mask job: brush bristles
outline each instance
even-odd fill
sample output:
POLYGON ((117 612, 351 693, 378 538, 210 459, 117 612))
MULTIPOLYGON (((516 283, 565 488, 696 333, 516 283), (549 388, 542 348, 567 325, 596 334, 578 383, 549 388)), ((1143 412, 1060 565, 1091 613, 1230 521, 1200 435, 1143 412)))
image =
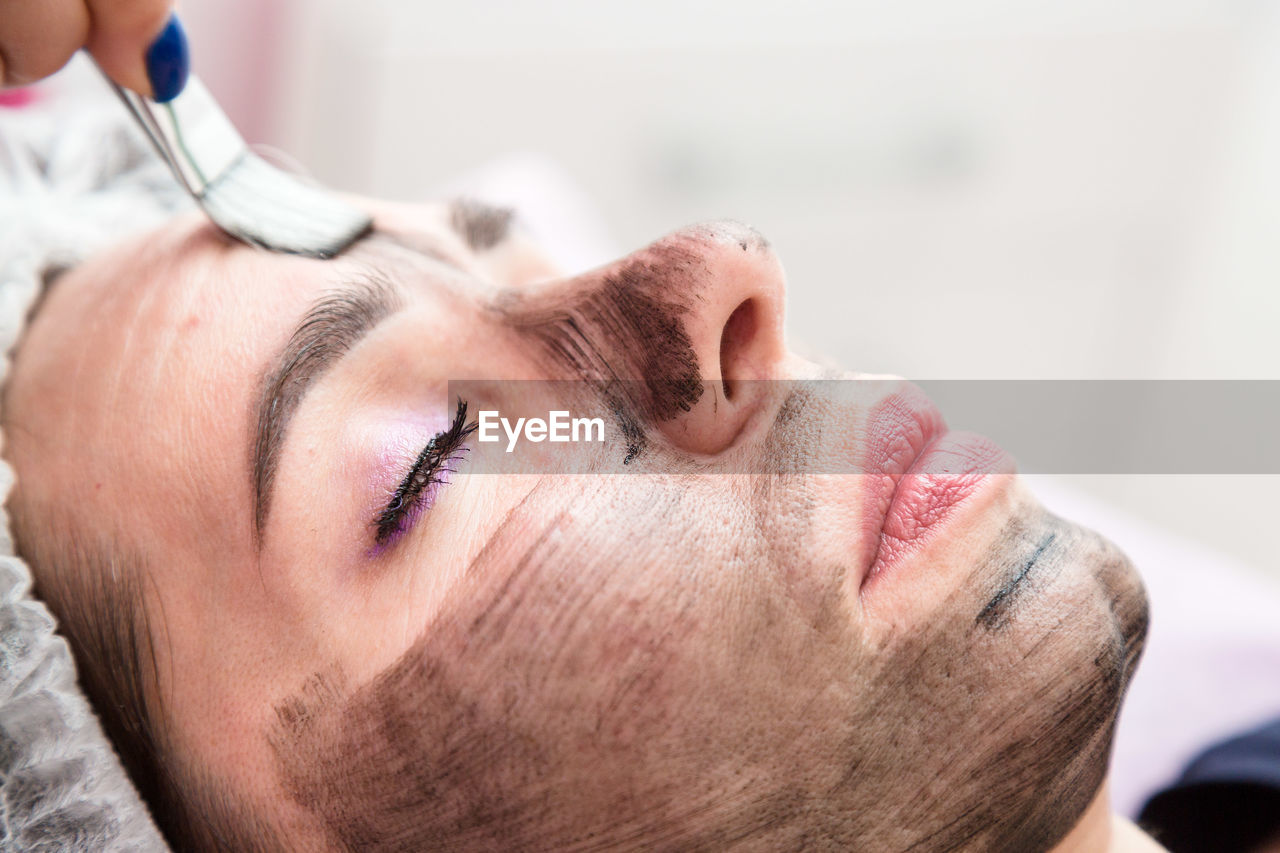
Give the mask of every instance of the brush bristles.
POLYGON ((339 254, 373 225, 369 215, 322 188, 308 185, 247 152, 207 187, 200 200, 202 208, 218 226, 236 238, 267 249, 319 258, 329 258, 339 254))

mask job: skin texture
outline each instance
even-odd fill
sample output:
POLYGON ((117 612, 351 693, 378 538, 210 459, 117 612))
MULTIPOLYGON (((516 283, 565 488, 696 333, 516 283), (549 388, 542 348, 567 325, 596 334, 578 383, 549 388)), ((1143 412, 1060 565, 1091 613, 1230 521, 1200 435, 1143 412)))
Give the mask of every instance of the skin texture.
MULTIPOLYGON (((561 280, 528 244, 456 222, 456 209, 378 207, 378 235, 332 263, 266 255, 230 244, 191 218, 69 273, 50 291, 20 351, 6 401, 24 516, 92 528, 136 548, 155 634, 165 753, 179 778, 198 770, 225 786, 299 849, 684 849, 1047 850, 1077 824, 1103 783, 1116 713, 1146 630, 1146 597, 1127 559, 1107 541, 1043 511, 1010 474, 992 474, 869 581, 883 513, 863 476, 823 474, 823 457, 866 453, 869 421, 900 383, 851 383, 848 395, 824 396, 782 380, 833 377, 787 354, 783 337, 784 274, 767 241, 745 227, 722 223, 680 231, 607 268, 561 280), (579 379, 584 401, 611 412, 629 441, 600 453, 598 471, 630 476, 467 475, 468 458, 409 531, 387 548, 372 548, 372 522, 420 449, 453 415, 448 380, 579 379), (308 305, 326 291, 372 277, 393 283, 401 306, 311 386, 290 421, 262 530, 256 530, 251 455, 264 376, 308 305)), ((502 383, 471 403, 504 409, 502 383)))

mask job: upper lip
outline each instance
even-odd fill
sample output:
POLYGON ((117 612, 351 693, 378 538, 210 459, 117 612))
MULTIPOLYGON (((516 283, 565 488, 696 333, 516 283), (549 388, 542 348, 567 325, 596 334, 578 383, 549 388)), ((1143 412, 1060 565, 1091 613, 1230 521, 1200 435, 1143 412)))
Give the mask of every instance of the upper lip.
POLYGON ((866 547, 862 583, 866 583, 877 561, 887 520, 896 499, 901 481, 934 441, 947 432, 948 428, 937 406, 914 384, 904 383, 899 389, 884 398, 871 409, 867 417, 867 439, 860 469, 868 475, 864 492, 866 505, 863 511, 864 530, 873 531, 866 547))

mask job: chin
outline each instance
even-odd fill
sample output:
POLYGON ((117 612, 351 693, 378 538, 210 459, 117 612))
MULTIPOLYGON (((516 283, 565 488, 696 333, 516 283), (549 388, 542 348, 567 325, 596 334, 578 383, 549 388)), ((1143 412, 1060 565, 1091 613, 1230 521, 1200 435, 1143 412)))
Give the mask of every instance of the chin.
POLYGON ((909 628, 887 635, 876 682, 884 686, 882 706, 903 710, 890 737, 904 748, 880 769, 906 781, 905 802, 891 822, 917 828, 906 835, 923 849, 1044 850, 1060 840, 1081 817, 1105 779, 1119 708, 1138 661, 1147 631, 1148 608, 1145 590, 1132 564, 1111 542, 1043 510, 1009 479, 1011 486, 993 492, 990 503, 976 505, 964 547, 924 552, 902 566, 902 577, 885 577, 885 587, 899 585, 888 597, 905 609, 914 606, 909 628), (909 602, 913 590, 932 596, 927 605, 909 602), (976 552, 979 557, 958 568, 954 558, 976 552), (911 784, 933 796, 908 795, 911 784), (932 585, 921 579, 936 572, 932 585))

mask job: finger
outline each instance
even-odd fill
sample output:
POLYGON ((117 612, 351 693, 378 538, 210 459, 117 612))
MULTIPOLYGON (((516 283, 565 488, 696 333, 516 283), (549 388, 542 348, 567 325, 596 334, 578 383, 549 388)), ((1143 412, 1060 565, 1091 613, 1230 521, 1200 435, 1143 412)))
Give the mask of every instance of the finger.
POLYGON ((84 44, 90 25, 89 16, 82 0, 5 0, 0 9, 0 79, 4 86, 29 84, 47 76, 63 67, 77 49, 84 44))
POLYGON ((86 46, 108 77, 120 85, 145 95, 153 95, 153 87, 147 71, 146 56, 151 45, 166 28, 171 10, 171 0, 81 0, 87 4, 91 22, 86 46))

